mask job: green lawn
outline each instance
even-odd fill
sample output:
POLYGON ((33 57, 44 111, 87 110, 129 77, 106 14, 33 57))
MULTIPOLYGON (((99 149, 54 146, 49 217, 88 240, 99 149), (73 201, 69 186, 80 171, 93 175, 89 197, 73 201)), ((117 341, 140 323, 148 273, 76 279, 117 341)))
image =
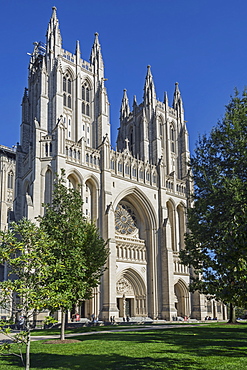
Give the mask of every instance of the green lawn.
MULTIPOLYGON (((43 369, 48 370, 99 369, 103 370, 110 369, 120 370, 125 369, 135 370, 140 369, 167 369, 230 370, 247 369, 247 324, 230 325, 226 324, 208 324, 208 325, 179 328, 175 326, 171 329, 153 330, 142 332, 128 332, 90 335, 74 337, 81 342, 66 344, 47 344, 41 341, 31 343, 31 366, 33 370, 43 369)), ((0 370, 14 370, 21 369, 17 359, 13 357, 0 357, 0 370)))

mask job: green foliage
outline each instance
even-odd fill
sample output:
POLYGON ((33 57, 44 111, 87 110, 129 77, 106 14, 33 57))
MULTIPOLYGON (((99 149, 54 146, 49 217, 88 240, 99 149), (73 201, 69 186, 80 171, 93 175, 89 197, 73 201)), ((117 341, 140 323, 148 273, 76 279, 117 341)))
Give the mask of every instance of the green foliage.
POLYGON ((236 317, 239 318, 243 319, 247 319, 247 309, 242 308, 240 307, 236 307, 236 317))
POLYGON ((0 306, 10 311, 14 318, 17 313, 23 316, 23 330, 16 334, 12 334, 5 321, 0 323, 0 333, 12 341, 4 343, 0 346, 0 353, 11 353, 16 355, 21 358, 23 365, 22 345, 26 346, 26 369, 30 369, 30 360, 29 356, 30 346, 30 329, 29 320, 35 314, 49 307, 52 291, 49 286, 51 277, 59 266, 52 251, 53 242, 47 234, 36 225, 30 221, 24 219, 17 223, 11 224, 11 228, 6 232, 0 232, 1 245, 0 250, 0 263, 6 263, 8 267, 8 279, 0 283, 0 306), (11 351, 14 344, 15 346, 15 352, 11 351))
POLYGON ((30 311, 40 311, 47 307, 50 299, 49 282, 50 278, 53 274, 57 264, 55 257, 51 252, 52 246, 52 242, 47 234, 36 225, 28 220, 23 219, 18 223, 11 224, 11 228, 6 232, 0 232, 1 241, 0 256, 0 263, 7 263, 8 267, 8 279, 0 283, 0 305, 7 308, 12 304, 14 312, 22 312, 26 317, 30 316, 30 311))
POLYGON ((196 274, 191 285, 192 291, 197 289, 201 292, 212 295, 225 302, 240 306, 246 306, 247 286, 247 167, 247 94, 245 90, 240 97, 237 91, 227 107, 224 119, 216 125, 208 137, 204 136, 199 139, 194 156, 191 160, 191 168, 195 186, 193 196, 193 208, 188 210, 188 227, 190 231, 186 236, 186 249, 180 252, 180 256, 184 264, 192 266, 196 274))
POLYGON ((61 307, 64 309, 72 309, 73 305, 77 303, 78 299, 87 299, 91 297, 92 288, 98 285, 100 277, 104 270, 104 265, 108 256, 108 252, 107 243, 101 238, 97 229, 93 222, 89 221, 83 216, 82 209, 83 201, 79 190, 65 187, 64 171, 63 169, 61 178, 57 177, 54 187, 52 204, 45 204, 45 215, 39 218, 40 226, 53 240, 52 252, 56 261, 58 262, 59 268, 54 269, 54 273, 50 281, 49 286, 52 290, 51 308, 61 307))

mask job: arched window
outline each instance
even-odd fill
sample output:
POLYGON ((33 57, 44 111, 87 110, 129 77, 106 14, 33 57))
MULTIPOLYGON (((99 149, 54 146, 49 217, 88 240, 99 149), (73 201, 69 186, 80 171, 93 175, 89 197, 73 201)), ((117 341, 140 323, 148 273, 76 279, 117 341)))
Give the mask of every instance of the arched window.
POLYGON ((85 200, 83 208, 85 214, 92 220, 96 220, 97 218, 97 208, 98 210, 97 203, 98 203, 97 192, 95 184, 90 178, 89 180, 87 180, 85 186, 86 184, 84 195, 84 200, 85 200))
POLYGON ((67 78, 63 77, 63 91, 66 91, 66 83, 67 85, 66 79, 67 78))
POLYGON ((163 134, 162 123, 162 121, 159 117, 159 124, 160 136, 162 139, 163 134))
POLYGON ((91 91, 88 83, 87 81, 83 83, 82 88, 82 114, 84 114, 88 116, 90 116, 90 111, 91 91))
POLYGON ((185 225, 185 209, 180 204, 177 208, 178 221, 179 235, 178 241, 179 241, 178 249, 180 250, 184 249, 184 243, 185 225))
POLYGON ((13 185, 14 181, 13 182, 14 176, 14 175, 12 171, 11 170, 8 174, 8 187, 9 189, 13 189, 13 185))
POLYGON ((68 93, 71 94, 71 80, 69 77, 67 83, 68 81, 68 93))
POLYGON ((82 114, 85 114, 85 104, 86 103, 82 102, 82 114))
POLYGON ((123 170, 122 166, 122 162, 118 162, 118 172, 122 172, 122 168, 123 170))
POLYGON ((50 205, 52 198, 52 174, 51 170, 48 169, 45 174, 45 186, 44 201, 47 205, 49 203, 50 205))
POLYGON ((173 152, 175 152, 175 133, 174 128, 171 124, 170 129, 170 134, 171 150, 173 152))
POLYGON ((110 161, 111 165, 111 169, 114 170, 115 168, 115 164, 114 159, 111 159, 111 163, 110 161))
POLYGON ((86 99, 84 99, 88 102, 90 102, 90 96, 89 87, 86 87, 86 99))
POLYGON ((155 185, 156 182, 156 173, 153 173, 153 179, 152 180, 155 185))
POLYGON ((69 107, 67 108, 72 108, 72 80, 68 72, 67 72, 63 78, 63 105, 69 107))
POLYGON ((71 108, 72 107, 71 102, 71 97, 72 96, 68 95, 68 108, 71 108))
POLYGON ((135 177, 137 176, 137 170, 135 166, 132 171, 132 176, 135 177))

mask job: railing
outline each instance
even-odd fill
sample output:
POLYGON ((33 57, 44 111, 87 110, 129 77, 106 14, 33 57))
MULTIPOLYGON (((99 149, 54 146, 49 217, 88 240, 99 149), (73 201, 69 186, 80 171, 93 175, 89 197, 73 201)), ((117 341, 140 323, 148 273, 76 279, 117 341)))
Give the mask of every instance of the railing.
POLYGON ((100 152, 98 150, 87 147, 85 150, 85 164, 93 168, 100 169, 100 152))
POLYGON ((174 256, 174 273, 181 274, 187 274, 185 275, 189 274, 189 268, 181 263, 181 261, 178 256, 174 256))
POLYGON ((74 60, 75 56, 71 53, 65 50, 63 50, 63 57, 69 61, 73 62, 74 64, 74 60))
POLYGON ((133 157, 125 152, 118 152, 111 150, 110 153, 110 169, 113 174, 139 182, 156 187, 157 187, 157 173, 156 166, 152 165, 147 162, 146 163, 133 157))
POLYGON ((91 64, 83 60, 83 62, 81 66, 83 67, 81 68, 83 68, 91 72, 92 72, 92 68, 91 64))
POLYGON ((82 151, 81 146, 80 144, 70 140, 66 140, 65 143, 65 150, 66 158, 70 161, 72 161, 76 163, 81 163, 82 155, 82 151))
POLYGON ((145 243, 143 240, 118 236, 117 235, 116 244, 117 260, 120 261, 128 261, 146 263, 146 250, 145 243))

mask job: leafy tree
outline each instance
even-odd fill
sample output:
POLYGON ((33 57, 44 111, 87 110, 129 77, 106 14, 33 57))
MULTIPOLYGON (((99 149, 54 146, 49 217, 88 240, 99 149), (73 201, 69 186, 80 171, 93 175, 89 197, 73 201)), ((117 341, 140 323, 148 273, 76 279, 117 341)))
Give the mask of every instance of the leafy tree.
MULTIPOLYGON (((15 335, 11 335, 11 330, 5 326, 7 322, 0 322, 0 332, 5 335, 11 337, 12 343, 16 343, 19 347, 19 352, 14 354, 19 355, 24 365, 24 360, 21 348, 23 344, 26 348, 26 357, 25 366, 26 370, 30 369, 30 320, 33 320, 34 316, 45 309, 50 305, 50 300, 51 292, 49 288, 49 281, 56 268, 57 262, 50 251, 52 248, 52 242, 46 233, 33 223, 24 219, 17 224, 15 223, 11 224, 11 228, 6 232, 0 231, 1 246, 0 249, 0 263, 7 263, 9 273, 6 281, 0 283, 0 306, 11 311, 13 314, 22 316, 22 331, 15 335)), ((0 347, 0 352, 11 351, 11 343, 6 343, 0 347)))
POLYGON ((186 247, 180 254, 183 263, 194 268, 195 275, 191 284, 191 291, 198 290, 203 293, 211 295, 224 302, 230 304, 230 322, 235 321, 233 306, 246 307, 247 287, 247 151, 247 94, 245 90, 241 96, 237 91, 226 108, 224 119, 215 126, 209 135, 199 139, 194 155, 191 159, 192 178, 195 185, 192 197, 194 205, 188 211, 188 231, 185 242, 186 247))
POLYGON ((62 169, 62 176, 57 178, 55 182, 52 203, 45 205, 45 215, 39 218, 41 226, 46 233, 48 233, 55 243, 52 247, 52 252, 59 263, 59 267, 54 274, 50 283, 49 287, 52 287, 53 293, 51 303, 51 308, 54 309, 54 307, 61 308, 62 314, 61 335, 61 339, 64 340, 65 316, 65 312, 72 309, 79 299, 89 299, 92 293, 92 289, 99 284, 99 280, 104 270, 104 266, 108 256, 107 242, 102 239, 94 223, 86 219, 82 212, 83 201, 79 190, 65 187, 65 171, 62 169))

